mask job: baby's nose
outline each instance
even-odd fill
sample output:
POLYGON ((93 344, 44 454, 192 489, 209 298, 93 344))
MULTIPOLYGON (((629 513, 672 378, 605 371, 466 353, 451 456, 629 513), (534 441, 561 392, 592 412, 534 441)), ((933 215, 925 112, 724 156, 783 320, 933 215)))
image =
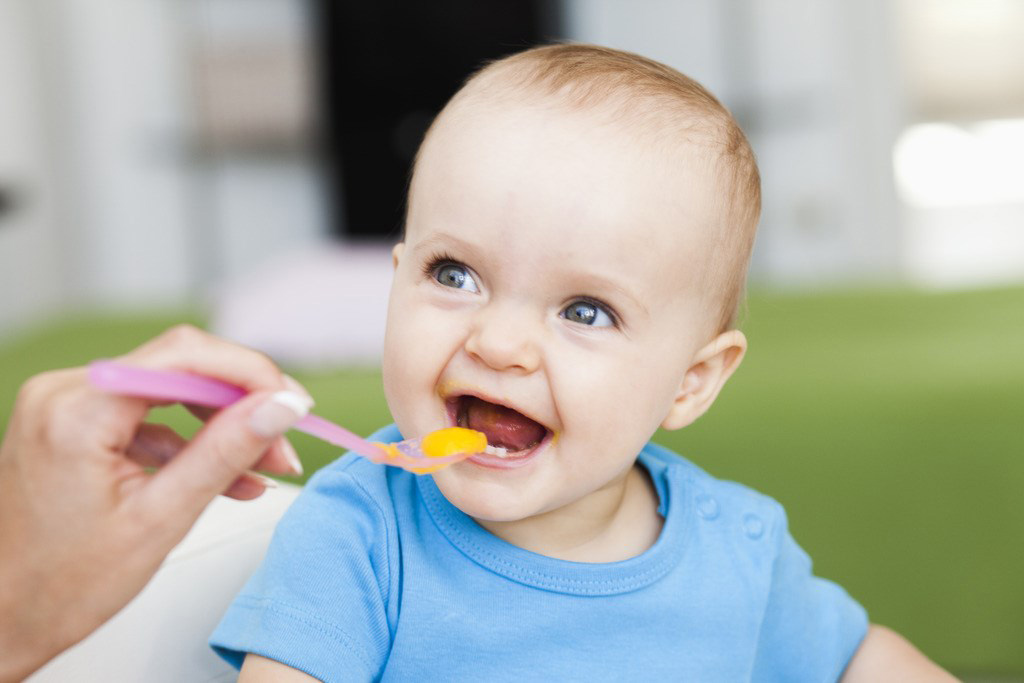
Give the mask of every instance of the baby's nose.
POLYGON ((539 342, 542 323, 525 308, 519 305, 490 303, 479 310, 474 318, 472 328, 465 344, 465 350, 473 358, 496 370, 514 370, 526 373, 535 371, 540 363, 541 352, 539 342))

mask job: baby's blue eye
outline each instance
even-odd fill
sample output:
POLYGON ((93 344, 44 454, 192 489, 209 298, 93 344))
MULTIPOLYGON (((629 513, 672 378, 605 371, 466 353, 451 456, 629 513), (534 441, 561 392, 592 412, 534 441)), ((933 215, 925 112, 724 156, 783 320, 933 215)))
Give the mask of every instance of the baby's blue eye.
POLYGON ((438 267, 434 272, 434 278, 442 285, 458 289, 463 289, 472 292, 478 292, 479 290, 475 281, 466 267, 454 264, 448 264, 438 267))
POLYGON ((591 302, 583 300, 579 300, 572 303, 563 310, 561 316, 573 322, 594 327, 610 327, 615 325, 615 322, 611 315, 601 306, 591 302))

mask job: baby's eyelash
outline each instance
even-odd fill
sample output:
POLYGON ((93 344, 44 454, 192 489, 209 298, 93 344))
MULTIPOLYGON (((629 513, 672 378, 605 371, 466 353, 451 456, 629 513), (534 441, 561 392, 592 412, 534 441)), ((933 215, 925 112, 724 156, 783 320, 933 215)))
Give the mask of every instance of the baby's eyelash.
POLYGON ((426 260, 423 267, 423 275, 426 277, 432 277, 435 271, 440 267, 446 265, 464 265, 454 258, 447 252, 438 252, 426 260))

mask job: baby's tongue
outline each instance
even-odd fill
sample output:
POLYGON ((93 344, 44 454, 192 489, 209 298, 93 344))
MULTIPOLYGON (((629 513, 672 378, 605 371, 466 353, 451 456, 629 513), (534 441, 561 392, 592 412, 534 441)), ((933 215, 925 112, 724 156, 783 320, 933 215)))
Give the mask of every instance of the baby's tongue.
POLYGON ((465 397, 463 407, 469 428, 485 433, 489 445, 506 448, 510 451, 520 451, 533 446, 543 438, 546 430, 543 426, 514 410, 473 397, 465 397))

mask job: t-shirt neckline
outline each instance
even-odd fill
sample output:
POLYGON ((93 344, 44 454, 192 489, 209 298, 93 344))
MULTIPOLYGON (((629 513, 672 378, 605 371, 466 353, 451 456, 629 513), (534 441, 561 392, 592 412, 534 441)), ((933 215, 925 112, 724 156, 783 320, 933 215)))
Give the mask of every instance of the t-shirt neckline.
POLYGON ((640 589, 661 579, 682 559, 691 511, 684 494, 681 473, 651 455, 646 448, 638 455, 638 461, 649 473, 659 498, 658 512, 665 518, 662 530, 654 545, 638 556, 625 560, 607 563, 584 563, 552 558, 523 549, 493 535, 448 501, 440 491, 430 476, 418 476, 417 481, 421 499, 436 526, 452 545, 474 562, 492 572, 524 585, 553 592, 586 596, 596 596, 620 594, 640 589))

